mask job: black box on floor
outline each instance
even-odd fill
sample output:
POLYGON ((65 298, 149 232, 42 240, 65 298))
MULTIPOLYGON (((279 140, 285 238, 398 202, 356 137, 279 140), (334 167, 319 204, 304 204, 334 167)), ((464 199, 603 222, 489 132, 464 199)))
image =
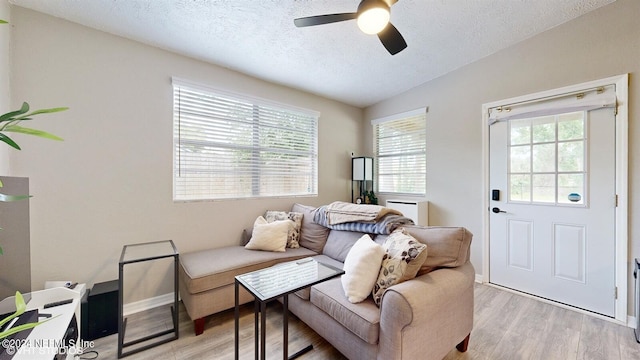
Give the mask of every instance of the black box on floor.
POLYGON ((86 301, 81 301, 82 323, 81 329, 82 335, 82 339, 88 341, 117 333, 118 329, 118 301, 119 289, 118 280, 108 281, 94 284, 93 288, 87 291, 88 295, 86 301))
POLYGON ((88 296, 90 292, 90 289, 86 289, 82 297, 80 302, 81 312, 80 320, 81 322, 80 326, 81 334, 80 339, 85 340, 89 340, 88 337, 88 296))
POLYGON ((634 331, 637 343, 640 343, 640 258, 636 258, 635 260, 634 273, 633 273, 635 280, 635 308, 636 324, 636 328, 634 331))

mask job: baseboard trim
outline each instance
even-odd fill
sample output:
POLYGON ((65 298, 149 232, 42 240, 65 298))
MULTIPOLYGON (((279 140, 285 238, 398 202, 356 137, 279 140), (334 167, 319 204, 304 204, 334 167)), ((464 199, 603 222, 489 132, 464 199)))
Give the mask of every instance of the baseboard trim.
POLYGON ((174 293, 169 293, 163 295, 130 303, 124 304, 123 309, 123 315, 126 316, 140 312, 148 310, 161 306, 174 303, 174 293))
POLYGON ((637 325, 636 318, 637 317, 629 316, 628 316, 627 319, 627 326, 631 328, 636 329, 636 323, 637 325))
POLYGON ((475 282, 478 283, 482 284, 484 282, 484 278, 482 274, 475 274, 475 282))

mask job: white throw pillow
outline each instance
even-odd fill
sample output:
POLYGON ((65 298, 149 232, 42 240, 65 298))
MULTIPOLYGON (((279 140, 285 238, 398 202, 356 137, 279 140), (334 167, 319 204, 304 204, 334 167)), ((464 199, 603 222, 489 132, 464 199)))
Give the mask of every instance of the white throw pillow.
POLYGON ((342 285, 346 296, 351 303, 357 303, 365 300, 372 291, 378 277, 382 261, 385 251, 382 246, 376 243, 367 235, 363 235, 353 246, 347 255, 344 264, 344 269, 345 273, 341 279, 342 285))
POLYGON ((255 220, 251 240, 245 245, 245 249, 258 250, 280 252, 285 252, 289 230, 294 227, 294 222, 290 220, 282 220, 269 223, 266 221, 264 217, 260 216, 255 220))
POLYGON ((294 222, 294 227, 289 230, 288 238, 286 247, 291 248, 299 248, 299 242, 300 234, 302 223, 303 215, 302 213, 292 212, 279 211, 267 210, 264 215, 265 220, 270 223, 274 221, 283 220, 290 220, 294 222))

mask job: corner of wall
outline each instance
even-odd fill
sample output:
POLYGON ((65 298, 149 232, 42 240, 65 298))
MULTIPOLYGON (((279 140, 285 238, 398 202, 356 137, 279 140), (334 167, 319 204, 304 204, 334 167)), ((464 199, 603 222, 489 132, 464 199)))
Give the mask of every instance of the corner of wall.
MULTIPOLYGON (((2 24, 0 27, 0 114, 2 114, 9 111, 10 101, 10 44, 10 27, 6 24, 2 24)), ((9 161, 9 146, 0 146, 0 174, 10 174, 9 161)), ((8 21, 10 20, 10 8, 8 0, 0 0, 0 19, 8 21)))

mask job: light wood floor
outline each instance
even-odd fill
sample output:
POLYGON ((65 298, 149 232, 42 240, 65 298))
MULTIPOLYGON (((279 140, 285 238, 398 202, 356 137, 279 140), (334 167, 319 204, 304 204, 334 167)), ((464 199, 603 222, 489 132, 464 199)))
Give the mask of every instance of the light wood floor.
MULTIPOLYGON (((477 284, 475 288, 475 319, 469 347, 467 353, 460 353, 453 349, 444 360, 491 359, 531 359, 558 360, 580 359, 625 360, 640 359, 640 344, 636 343, 632 329, 576 312, 551 305, 485 285, 477 284)), ((133 360, 196 359, 234 359, 234 320, 233 311, 222 312, 209 318, 203 335, 194 336, 192 323, 181 305, 179 339, 125 358, 133 360)), ((300 357, 301 360, 345 359, 341 354, 298 319, 291 316, 289 330, 289 354, 293 353, 311 343, 315 349, 300 357)), ((281 359, 282 326, 281 305, 275 302, 268 306, 267 329, 267 351, 269 359, 281 359)), ((159 313, 136 314, 139 318, 129 317, 128 334, 134 338, 170 326, 170 318, 165 308, 159 313)), ((241 311, 241 324, 240 337, 241 359, 253 359, 253 306, 242 306, 241 311)), ((95 350, 99 352, 99 359, 117 359, 117 334, 95 340, 95 350)))

